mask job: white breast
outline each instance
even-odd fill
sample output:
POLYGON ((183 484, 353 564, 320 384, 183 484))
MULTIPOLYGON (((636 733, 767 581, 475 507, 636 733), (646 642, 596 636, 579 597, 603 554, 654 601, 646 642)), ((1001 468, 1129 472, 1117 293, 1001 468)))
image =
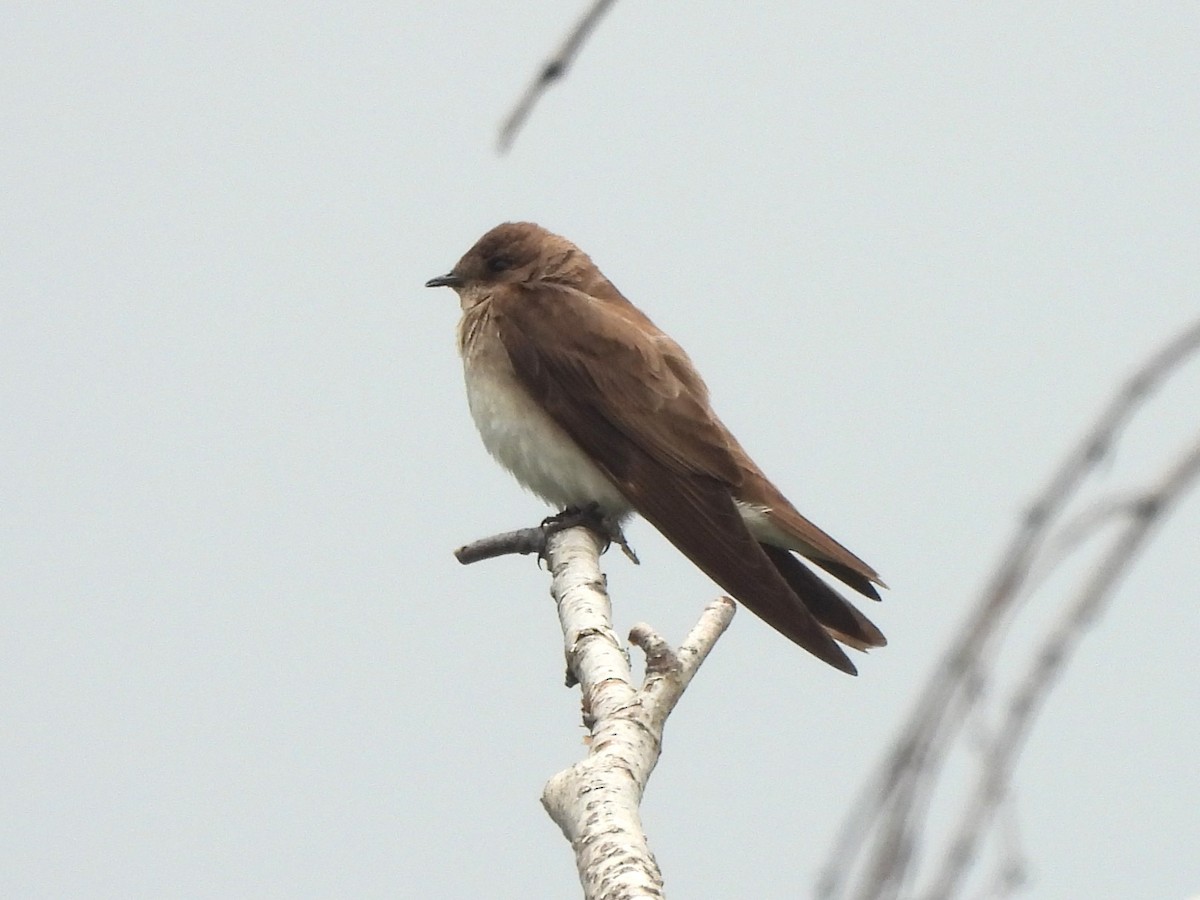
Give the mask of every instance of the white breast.
POLYGON ((597 502, 607 514, 621 517, 631 510, 630 504, 574 442, 528 395, 516 380, 499 338, 480 337, 488 346, 467 354, 464 360, 464 370, 470 411, 487 450, 525 487, 559 509, 597 502))

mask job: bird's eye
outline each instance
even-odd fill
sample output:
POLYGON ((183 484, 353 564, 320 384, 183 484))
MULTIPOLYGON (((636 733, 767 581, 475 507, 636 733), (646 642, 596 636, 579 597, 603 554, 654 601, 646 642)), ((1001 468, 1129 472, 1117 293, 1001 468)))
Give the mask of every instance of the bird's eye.
POLYGON ((489 258, 486 264, 489 271, 493 273, 500 273, 512 268, 514 264, 510 257, 503 255, 498 255, 489 258))

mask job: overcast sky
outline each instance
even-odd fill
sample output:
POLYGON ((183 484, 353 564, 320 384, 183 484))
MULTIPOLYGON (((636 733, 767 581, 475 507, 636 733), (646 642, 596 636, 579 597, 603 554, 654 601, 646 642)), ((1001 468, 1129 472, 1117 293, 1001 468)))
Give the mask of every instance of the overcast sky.
MULTIPOLYGON (((533 219, 581 244, 621 290, 686 347, 710 384, 718 412, 795 505, 877 568, 893 589, 869 612, 891 640, 850 679, 817 662, 742 612, 674 713, 642 813, 674 898, 807 897, 845 807, 895 731, 1033 494, 1130 368, 1196 316, 1200 291, 1200 11, 1195 4, 619 3, 505 158, 494 154, 496 125, 581 8, 580 3, 399 3, 7 4, 0 23, 0 488, 3 618, 0 645, 0 894, 9 897, 573 897, 578 891, 571 853, 537 802, 544 780, 582 755, 577 693, 562 688, 562 653, 545 574, 524 557, 460 568, 450 551, 470 539, 536 522, 546 510, 488 459, 468 418, 452 332, 459 312, 452 291, 422 288, 498 221, 533 219)), ((1190 498, 1142 558, 1047 707, 1016 775, 1016 810, 1033 898, 1180 898, 1200 890, 1199 500, 1190 498)), ((645 619, 678 641, 717 589, 643 523, 629 533, 644 564, 606 556, 619 630, 645 619)), ((1194 365, 1140 417, 1097 488, 1136 484, 1157 472, 1197 431, 1200 366, 1194 365)), ((1072 586, 1060 579, 1038 601, 1048 611, 1072 586)))

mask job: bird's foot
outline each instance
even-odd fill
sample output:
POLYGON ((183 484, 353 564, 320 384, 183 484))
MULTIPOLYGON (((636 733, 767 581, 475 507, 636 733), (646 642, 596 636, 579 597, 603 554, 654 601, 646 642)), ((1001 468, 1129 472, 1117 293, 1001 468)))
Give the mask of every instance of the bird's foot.
POLYGON ((570 507, 544 520, 541 526, 546 536, 572 527, 581 526, 587 527, 606 540, 605 550, 613 543, 617 544, 626 556, 635 564, 640 564, 639 559, 625 537, 618 519, 604 514, 597 503, 593 501, 582 507, 570 507))

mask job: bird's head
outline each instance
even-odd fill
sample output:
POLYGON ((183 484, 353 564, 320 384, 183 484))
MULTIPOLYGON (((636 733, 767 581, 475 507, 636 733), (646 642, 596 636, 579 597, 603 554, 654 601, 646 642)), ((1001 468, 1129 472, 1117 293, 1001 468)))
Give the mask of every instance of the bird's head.
POLYGON ((589 258, 571 242, 533 223, 518 222, 500 224, 481 237, 447 274, 426 281, 426 287, 450 286, 465 300, 471 295, 480 296, 489 294, 498 287, 507 285, 533 287, 563 286, 583 290, 597 277, 602 278, 589 258))

